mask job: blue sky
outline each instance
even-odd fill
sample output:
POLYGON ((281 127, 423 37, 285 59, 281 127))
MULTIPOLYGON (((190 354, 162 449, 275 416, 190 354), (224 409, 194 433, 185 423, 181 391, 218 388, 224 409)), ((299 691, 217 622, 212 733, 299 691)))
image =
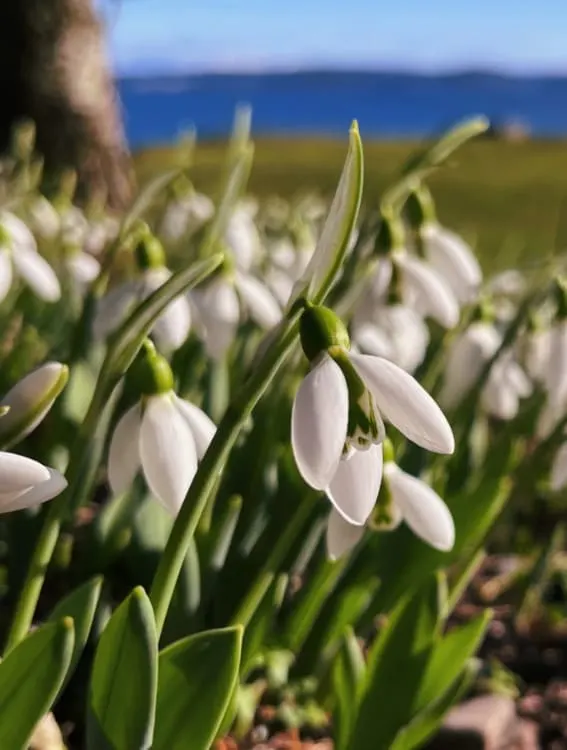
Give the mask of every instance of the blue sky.
POLYGON ((387 3, 374 0, 196 0, 102 0, 113 62, 117 72, 122 74, 214 70, 233 70, 294 69, 313 66, 391 68, 430 70, 478 67, 516 72, 567 72, 567 1, 562 0, 391 0, 387 3))

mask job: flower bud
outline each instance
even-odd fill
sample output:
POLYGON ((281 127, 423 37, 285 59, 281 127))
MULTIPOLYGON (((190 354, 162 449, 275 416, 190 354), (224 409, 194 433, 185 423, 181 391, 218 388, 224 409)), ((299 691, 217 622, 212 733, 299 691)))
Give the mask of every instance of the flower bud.
POLYGON ((306 357, 311 361, 315 359, 322 353, 333 347, 344 349, 350 349, 350 339, 346 327, 337 315, 329 308, 307 304, 300 318, 300 335, 301 345, 306 357))
POLYGON ((68 380, 68 366, 55 362, 48 362, 27 375, 16 384, 6 395, 2 400, 1 405, 9 408, 8 413, 0 419, 0 443, 7 448, 23 439, 41 422, 51 408, 55 399, 62 391, 68 380))
POLYGON ((169 364, 165 358, 156 351, 154 344, 146 338, 136 358, 127 373, 127 387, 131 387, 139 394, 143 396, 149 396, 172 391, 174 384, 173 374, 169 364))

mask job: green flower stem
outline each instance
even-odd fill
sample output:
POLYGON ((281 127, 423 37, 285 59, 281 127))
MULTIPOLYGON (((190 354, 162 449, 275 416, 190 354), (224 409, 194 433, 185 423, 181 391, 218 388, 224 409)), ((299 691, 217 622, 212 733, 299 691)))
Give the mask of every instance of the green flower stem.
POLYGON ((249 378, 228 408, 200 465, 175 522, 154 578, 150 593, 150 599, 154 608, 158 635, 162 631, 178 577, 190 543, 231 450, 239 434, 260 398, 291 351, 298 338, 299 310, 280 325, 279 335, 273 341, 249 378))

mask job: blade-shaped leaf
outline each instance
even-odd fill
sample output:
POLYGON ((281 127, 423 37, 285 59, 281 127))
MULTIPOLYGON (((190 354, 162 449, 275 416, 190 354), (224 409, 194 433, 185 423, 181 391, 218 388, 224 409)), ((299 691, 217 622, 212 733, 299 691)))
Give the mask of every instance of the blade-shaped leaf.
POLYGON ((53 622, 58 621, 65 617, 70 617, 74 623, 74 648, 66 679, 69 678, 77 663, 87 642, 90 633, 100 596, 103 579, 99 575, 89 580, 74 590, 58 603, 51 613, 49 619, 53 622))
POLYGON ((370 747, 389 748, 396 735, 412 717, 412 711, 430 655, 439 619, 439 580, 433 576, 408 599, 403 600, 393 613, 372 647, 369 654, 366 685, 351 739, 348 745, 349 750, 366 750, 370 747), (380 706, 380 720, 377 722, 377 710, 380 706))
POLYGON ((299 297, 306 296, 316 304, 321 304, 331 287, 347 253, 360 208, 363 185, 363 151, 357 121, 351 125, 349 147, 337 189, 315 251, 301 278, 296 284, 292 293, 289 305, 293 304, 299 297))
POLYGON ((361 688, 365 670, 364 657, 360 645, 350 627, 344 635, 332 669, 332 683, 336 701, 333 713, 334 740, 336 750, 348 750, 348 741, 356 715, 357 702, 356 698, 361 688))
POLYGON ((87 750, 144 750, 151 747, 154 723, 157 685, 157 637, 152 607, 144 590, 138 586, 114 612, 101 636, 95 656, 91 678, 87 724, 87 750))
POLYGON ((467 662, 475 653, 483 637, 492 616, 491 610, 486 612, 462 626, 451 631, 435 645, 422 682, 415 704, 416 712, 420 711, 440 697, 457 678, 467 662))
POLYGON ((56 622, 47 623, 26 637, 20 644, 10 651, 0 666, 0 747, 12 750, 26 750, 29 739, 37 723, 50 709, 66 676, 73 654, 74 630, 71 618, 65 618, 56 622))
POLYGON ((391 750, 412 750, 423 746, 426 742, 439 728, 447 712, 466 695, 478 672, 479 666, 475 659, 466 664, 462 673, 445 692, 438 701, 430 704, 412 720, 410 724, 398 734, 391 750))
POLYGON ((159 655, 159 678, 155 733, 152 750, 209 750, 232 697, 239 670, 243 628, 239 626, 204 632, 186 638, 164 649, 159 655))

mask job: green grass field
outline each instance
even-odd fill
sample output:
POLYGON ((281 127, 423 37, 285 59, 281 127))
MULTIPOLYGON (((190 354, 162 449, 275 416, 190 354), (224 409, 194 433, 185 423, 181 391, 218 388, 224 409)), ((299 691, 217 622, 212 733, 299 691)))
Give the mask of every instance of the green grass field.
MULTIPOLYGON (((476 241, 479 254, 487 268, 502 268, 531 262, 567 248, 567 141, 540 141, 512 142, 484 139, 469 144, 456 154, 452 161, 432 178, 430 183, 437 201, 439 218, 446 224, 476 241)), ((254 164, 249 184, 250 192, 260 195, 277 194, 288 198, 299 190, 314 189, 328 196, 334 190, 345 154, 346 141, 317 139, 270 139, 257 139, 254 164)), ((419 144, 403 142, 377 142, 365 141, 365 204, 377 201, 383 189, 393 181, 401 164, 419 144)), ((223 143, 203 142, 197 146, 192 176, 196 189, 215 194, 223 160, 223 143)), ((139 178, 142 183, 152 175, 176 163, 175 148, 156 148, 137 153, 136 162, 139 178)))

